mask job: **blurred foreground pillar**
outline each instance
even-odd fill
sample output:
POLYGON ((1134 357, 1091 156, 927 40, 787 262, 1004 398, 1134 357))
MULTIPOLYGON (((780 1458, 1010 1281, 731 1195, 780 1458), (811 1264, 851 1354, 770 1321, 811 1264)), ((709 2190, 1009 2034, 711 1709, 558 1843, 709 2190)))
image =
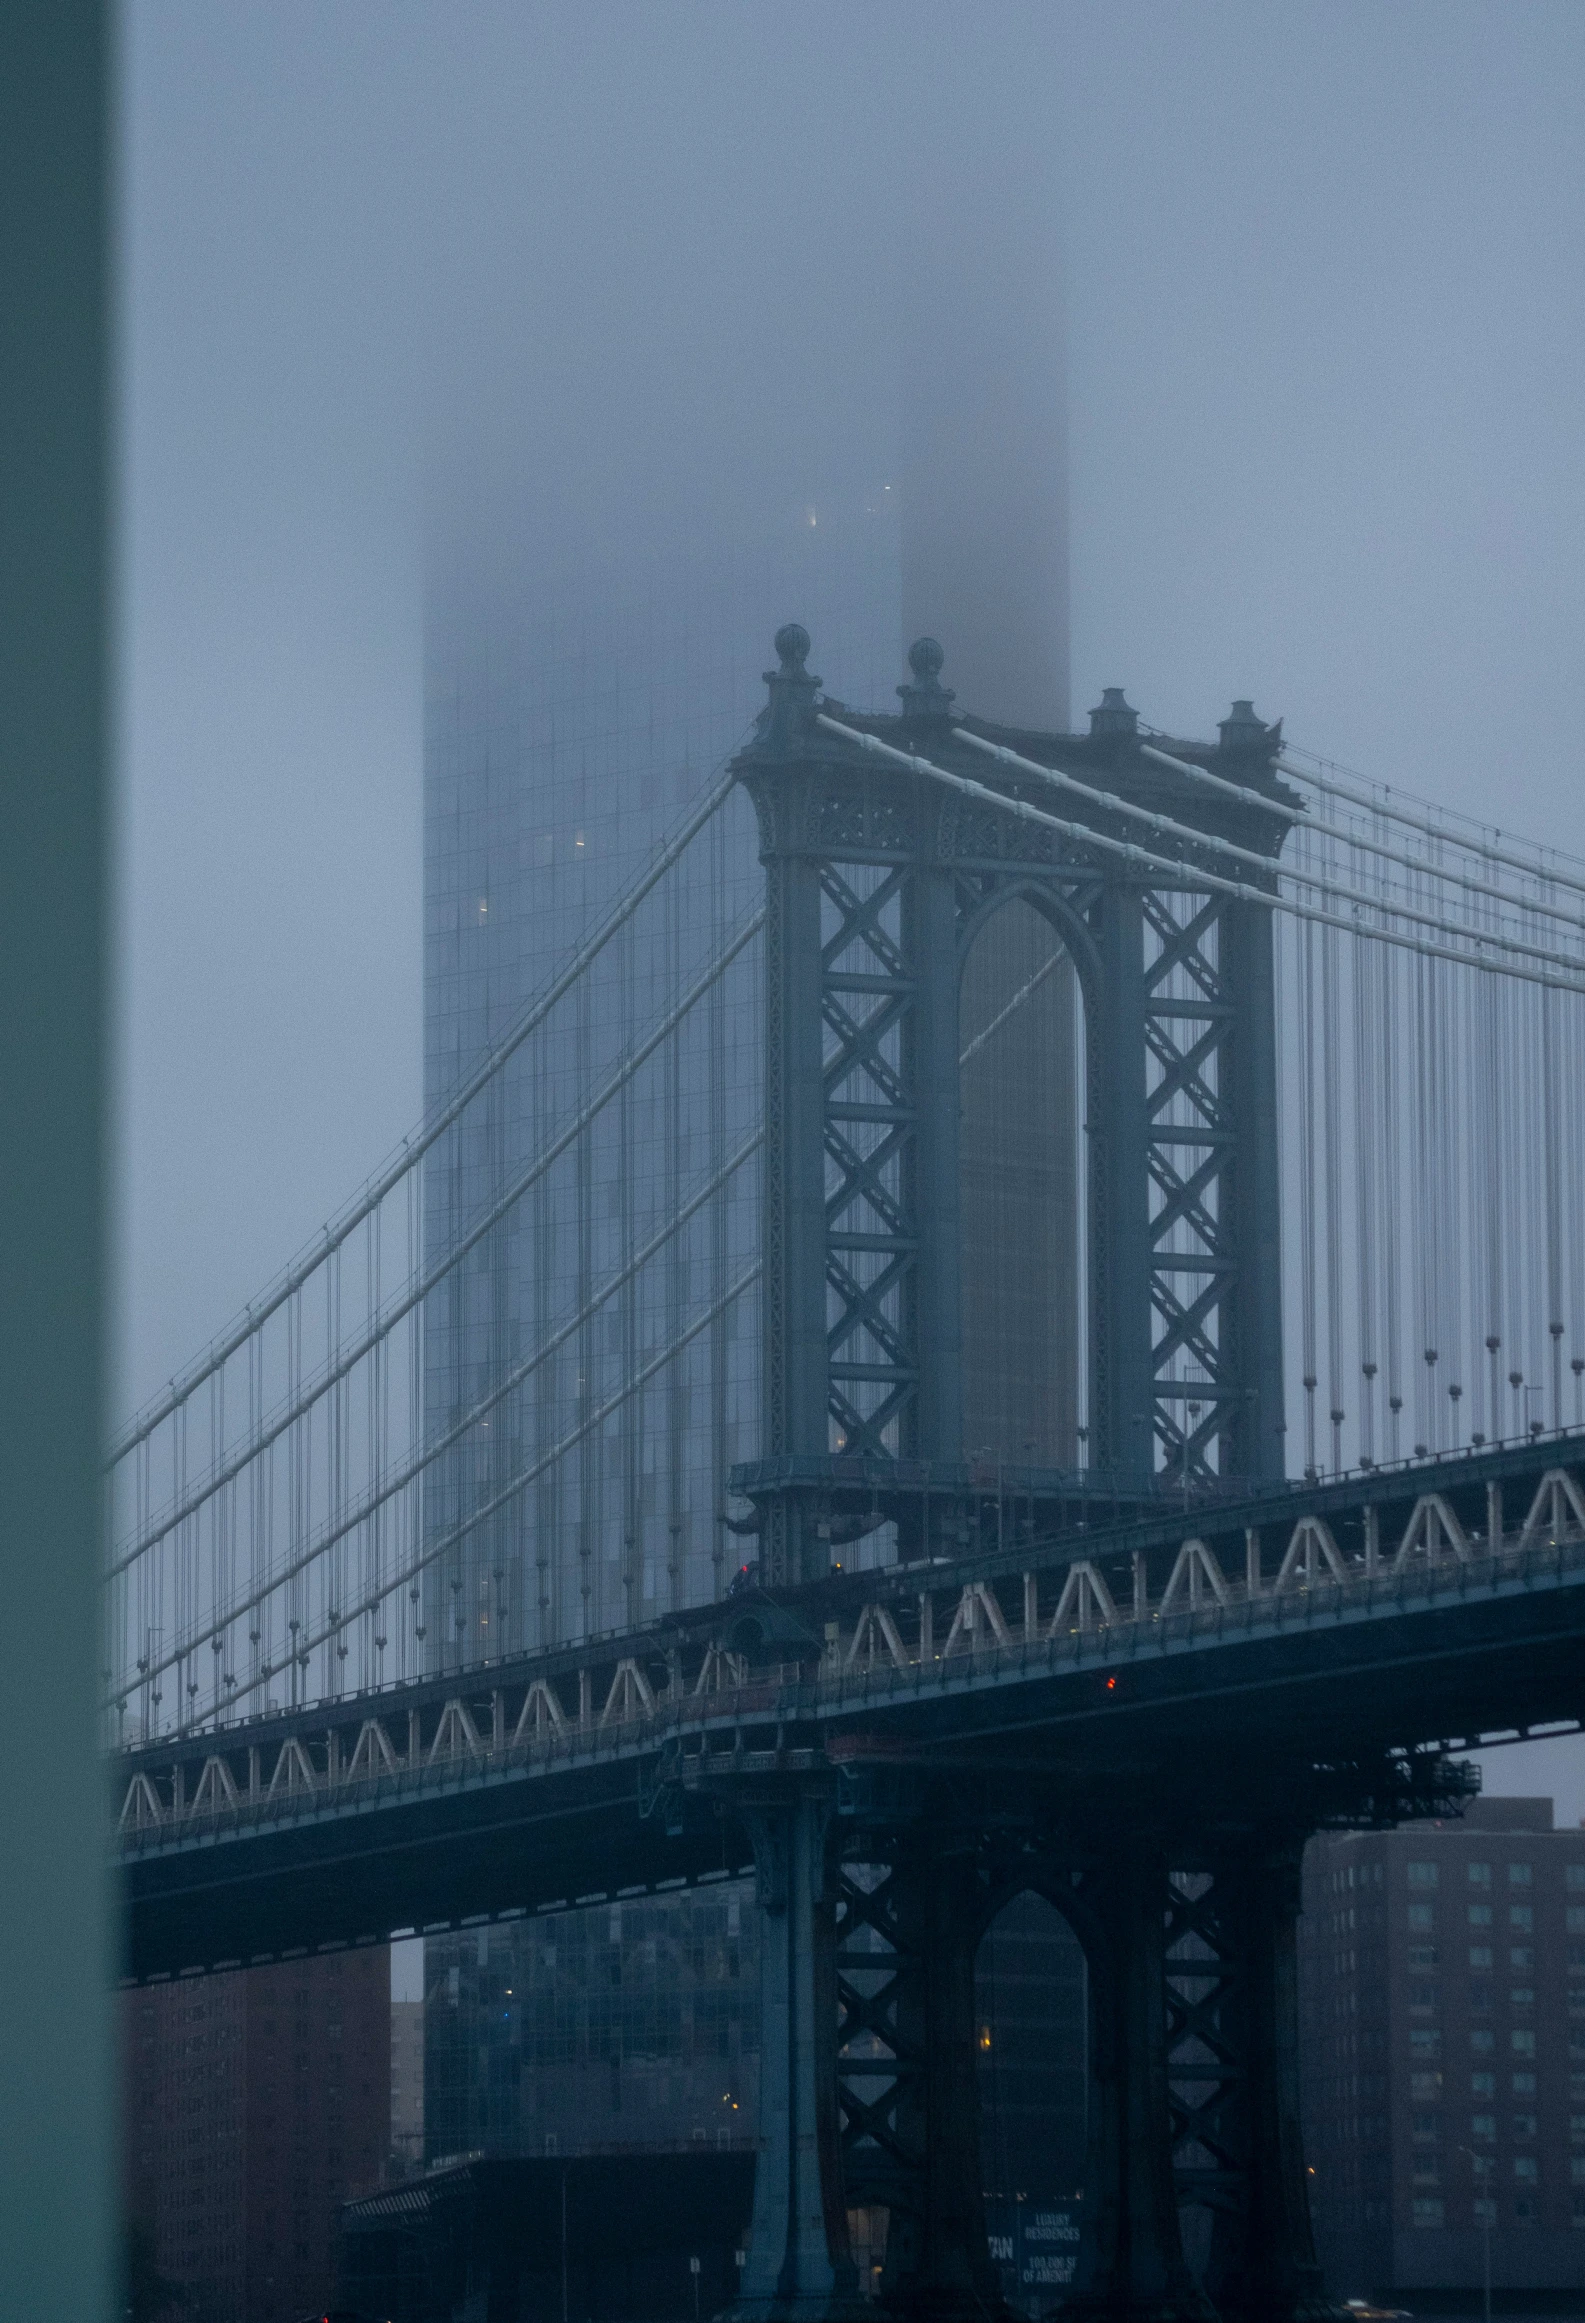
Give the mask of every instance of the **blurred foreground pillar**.
POLYGON ((8 2315, 97 2323, 114 2313, 112 1943, 96 1721, 103 1226, 105 820, 109 718, 107 500, 109 22, 99 0, 12 0, 0 14, 0 1898, 0 2304, 8 2315))

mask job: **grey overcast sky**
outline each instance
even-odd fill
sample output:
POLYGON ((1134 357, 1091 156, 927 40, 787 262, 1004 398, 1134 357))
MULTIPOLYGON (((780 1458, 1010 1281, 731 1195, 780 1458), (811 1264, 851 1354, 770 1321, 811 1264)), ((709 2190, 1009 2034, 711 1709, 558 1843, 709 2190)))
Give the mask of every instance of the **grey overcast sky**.
POLYGON ((898 314, 928 300, 932 254, 897 188, 936 154, 1014 176, 1060 219, 1069 348, 1074 710, 1118 682, 1154 724, 1201 733, 1243 692, 1307 746, 1557 845, 1585 850, 1580 738, 1585 729, 1585 168, 1585 9, 1569 4, 1196 4, 804 5, 569 0, 559 6, 128 0, 123 41, 123 589, 118 1410, 141 1398, 216 1330, 394 1144, 419 1110, 421 522, 465 532, 481 508, 521 508, 546 552, 621 557, 750 536, 819 497, 856 503, 890 462, 898 314))

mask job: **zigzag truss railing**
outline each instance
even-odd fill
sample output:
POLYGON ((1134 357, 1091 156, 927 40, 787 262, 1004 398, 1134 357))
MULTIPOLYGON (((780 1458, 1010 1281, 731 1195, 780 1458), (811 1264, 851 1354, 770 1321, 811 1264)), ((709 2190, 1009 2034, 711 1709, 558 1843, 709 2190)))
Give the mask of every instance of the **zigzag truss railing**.
POLYGON ((1585 1495, 1575 1474, 1560 1465, 1541 1474, 1520 1523, 1505 1530, 1501 1486, 1487 1485, 1485 1528, 1470 1529, 1445 1491, 1421 1493, 1401 1527, 1384 1536, 1377 1512, 1365 1506, 1361 1541, 1345 1548, 1331 1524, 1314 1515, 1245 1531, 1243 1564, 1231 1570, 1207 1539, 1188 1534, 1165 1556, 1097 1548, 1094 1557, 1056 1557, 1014 1575, 933 1582, 926 1571, 908 1596, 878 1594, 844 1621, 827 1622, 818 1662, 754 1670, 718 1636, 669 1631, 583 1653, 576 1666, 480 1670, 408 1710, 401 1726, 373 1699, 322 1706, 324 1716, 263 1744, 244 1729, 217 1736, 193 1779, 189 1759, 161 1767, 157 1751, 140 1752, 121 1797, 117 1834, 131 1848, 221 1820, 271 1819, 343 1796, 438 1780, 506 1764, 568 1760, 602 1749, 646 1749, 702 1723, 764 1718, 788 1708, 831 1711, 940 1684, 1016 1681, 1072 1664, 1120 1662, 1173 1640, 1222 1639, 1331 1618, 1350 1605, 1384 1609, 1585 1570, 1585 1495))

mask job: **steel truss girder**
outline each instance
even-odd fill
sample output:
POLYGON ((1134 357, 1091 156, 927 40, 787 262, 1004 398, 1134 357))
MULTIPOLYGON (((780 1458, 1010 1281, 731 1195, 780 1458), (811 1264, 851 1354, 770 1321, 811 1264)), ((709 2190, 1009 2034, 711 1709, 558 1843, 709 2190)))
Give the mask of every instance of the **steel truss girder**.
POLYGON ((1166 1953, 1166 2049, 1175 2172, 1184 2195, 1220 2210, 1242 2205, 1248 2149, 1239 2107, 1248 2068, 1235 2029, 1245 1963, 1238 1955, 1237 1932, 1224 1925, 1222 1891, 1213 1874, 1178 1872, 1169 1876, 1166 1953))
POLYGON ((905 1981, 919 1973, 920 1963, 900 1924, 894 1870, 887 1864, 873 1887, 868 1887, 844 1864, 836 1874, 837 2061, 836 2069, 844 2193, 849 2202, 892 2200, 914 2167, 898 2121, 898 2109, 920 2077, 924 2062, 899 2019, 905 1981), (870 1936, 874 1949, 865 1948, 862 1938, 870 1936))
POLYGON ((881 873, 866 893, 829 860, 820 867, 820 892, 837 925, 821 944, 823 1150, 826 1163, 825 1242, 827 1410, 840 1450, 883 1456, 907 1446, 920 1366, 914 1331, 913 1273, 920 1243, 911 1196, 915 1171, 916 1109, 910 1098, 909 1050, 916 991, 902 934, 887 922, 906 915, 908 872, 901 864, 881 873))
POLYGON ((1238 996, 1227 989, 1221 941, 1229 904, 1222 896, 1187 896, 1187 915, 1173 908, 1183 895, 1146 889, 1141 897, 1144 929, 1160 948, 1145 973, 1144 1036, 1148 1056, 1159 1077, 1148 1095, 1146 1163, 1151 1189, 1149 1293, 1152 1312, 1153 1435, 1170 1472, 1204 1480, 1224 1465, 1243 1399, 1235 1335, 1226 1326, 1239 1281, 1232 1188, 1239 1152, 1238 1124, 1229 1112, 1227 1059, 1239 1027, 1238 996), (1185 1295, 1177 1278, 1198 1273, 1199 1285, 1185 1295), (1186 1380, 1178 1370, 1181 1358, 1191 1366, 1186 1380), (1203 1408, 1191 1416, 1190 1400, 1203 1408))

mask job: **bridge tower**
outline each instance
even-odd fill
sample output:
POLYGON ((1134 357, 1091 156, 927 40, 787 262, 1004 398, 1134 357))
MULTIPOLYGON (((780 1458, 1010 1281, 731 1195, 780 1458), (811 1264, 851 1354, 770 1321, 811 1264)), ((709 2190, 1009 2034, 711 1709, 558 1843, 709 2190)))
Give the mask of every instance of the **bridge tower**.
POLYGON ((805 630, 793 623, 778 632, 768 707, 736 767, 756 806, 767 885, 764 1396, 761 1458, 732 1475, 760 1512, 762 1578, 796 1584, 828 1571, 835 1545, 891 1520, 904 1555, 975 1538, 988 1504, 963 1447, 959 989, 966 956, 989 920, 1017 900, 1041 915, 1073 965, 1085 1016, 1088 1460, 1082 1471, 1030 1470, 1012 1488, 1043 1529, 1097 1496, 1111 1505, 1234 1478, 1264 1482, 1284 1470, 1272 914, 1257 901, 1199 880, 1226 861, 1193 833, 1275 858, 1298 802, 1272 774, 1281 735, 1238 704, 1214 747, 1178 742, 1158 756, 1120 689, 1109 689, 1085 736, 1032 735, 958 713, 933 639, 914 644, 900 715, 876 718, 821 701, 805 630), (1150 838, 1170 823, 1190 838, 1150 838))
MULTIPOLYGON (((1083 1003, 1089 1461, 1079 1473, 1029 1470, 1013 1486, 1031 1527, 1046 1532, 1151 1501, 1270 1481, 1284 1472, 1271 874, 1298 803, 1273 774, 1281 734, 1238 703, 1214 745, 1153 741, 1115 688, 1079 737, 1006 729, 957 711, 934 640, 914 644, 899 715, 874 717, 822 699, 805 630, 786 625, 756 735, 734 763, 755 804, 767 886, 763 1453, 731 1478, 757 1509, 762 1584, 818 1584, 843 1544, 892 1522, 902 1560, 963 1553, 996 1514, 964 1448, 959 984, 975 937, 1015 900, 1043 917, 1071 963, 1083 1003)), ((860 1731, 845 1762, 790 1770, 735 1801, 753 1841, 762 1911, 762 2159, 738 2323, 841 2318, 861 2311, 844 2219, 851 2205, 884 2204, 892 2215, 882 2296, 894 2313, 965 2323, 1001 2308, 985 2240, 973 2031, 974 1950, 1002 1903, 1035 1886, 1068 1917, 1088 1957, 1097 2096, 1091 2158, 1098 2256, 1074 2311, 1111 2323, 1330 2316, 1314 2260, 1297 2132, 1292 1950, 1303 1805, 1177 1782, 1175 1803, 1139 1769, 1071 1787, 969 1761, 948 1737, 912 1756, 860 1731), (1177 2218, 1189 2170, 1216 2221, 1205 2290, 1185 2265, 1177 2218)))

